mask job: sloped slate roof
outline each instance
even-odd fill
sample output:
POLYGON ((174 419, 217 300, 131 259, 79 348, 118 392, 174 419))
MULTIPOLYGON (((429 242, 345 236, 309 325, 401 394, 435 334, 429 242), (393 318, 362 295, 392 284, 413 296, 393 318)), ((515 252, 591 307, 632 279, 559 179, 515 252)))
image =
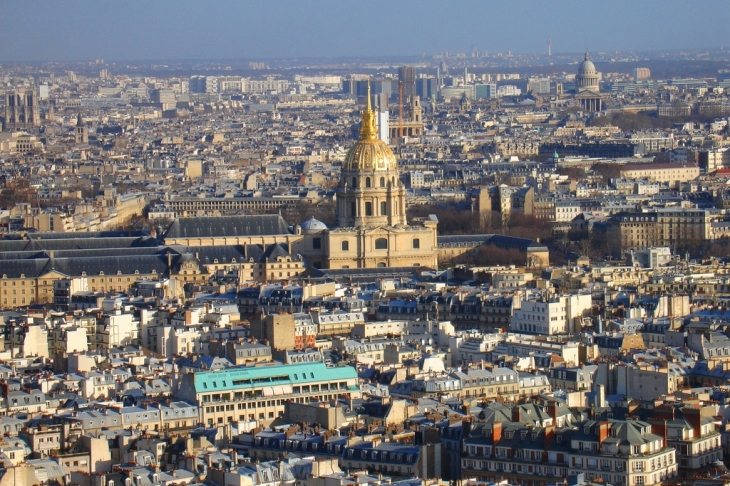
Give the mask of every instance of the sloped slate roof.
MULTIPOLYGON (((166 254, 161 252, 156 254, 108 255, 103 258, 96 256, 77 256, 66 258, 47 258, 20 260, 0 260, 0 275, 5 275, 9 278, 20 278, 21 274, 28 278, 38 277, 54 270, 62 274, 70 276, 80 276, 84 271, 88 275, 98 275, 102 271, 106 275, 114 275, 118 272, 127 275, 134 274, 136 270, 141 274, 150 274, 153 270, 159 274, 165 274, 168 270, 166 254)), ((181 255, 171 251, 171 262, 173 268, 177 268, 181 255)))
POLYGON ((157 242, 154 238, 146 236, 141 237, 113 236, 111 237, 81 238, 70 237, 64 238, 34 239, 22 240, 8 240, 0 239, 0 251, 38 251, 47 250, 52 251, 82 249, 107 248, 124 248, 153 247, 157 246, 157 242))
POLYGON ((190 247, 173 245, 170 247, 181 253, 188 252, 196 254, 201 263, 206 264, 212 264, 216 259, 220 263, 229 263, 234 259, 238 262, 246 261, 247 259, 243 245, 227 246, 229 245, 213 246, 190 247))
POLYGON ((247 236, 260 236, 292 234, 286 222, 280 215, 238 215, 236 216, 212 217, 200 217, 178 218, 169 226, 164 238, 201 238, 247 236))
POLYGON ((275 261, 279 257, 286 258, 287 256, 291 256, 284 245, 280 244, 272 244, 267 247, 264 255, 267 261, 275 261))

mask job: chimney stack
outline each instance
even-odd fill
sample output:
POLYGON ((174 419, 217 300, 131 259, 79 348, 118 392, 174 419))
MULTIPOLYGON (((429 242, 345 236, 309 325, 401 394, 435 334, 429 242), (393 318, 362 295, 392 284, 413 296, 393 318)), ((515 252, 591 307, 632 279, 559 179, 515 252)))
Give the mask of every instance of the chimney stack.
POLYGON ((546 428, 545 426, 544 445, 544 449, 548 450, 547 449, 551 444, 556 434, 556 427, 554 426, 547 426, 546 428))
POLYGON ((605 440, 609 435, 611 426, 609 421, 603 421, 599 423, 599 450, 602 450, 602 445, 605 440))
POLYGON ((547 408, 549 416, 552 417, 552 424, 553 426, 557 426, 557 402, 553 400, 550 400, 547 405, 547 408))
POLYGON ((493 444, 495 444, 501 439, 502 433, 502 422, 500 421, 496 421, 493 423, 492 432, 492 438, 493 444))
POLYGON ((693 406, 685 405, 682 409, 682 414, 686 421, 694 428, 695 437, 701 436, 701 424, 702 420, 700 408, 693 406))

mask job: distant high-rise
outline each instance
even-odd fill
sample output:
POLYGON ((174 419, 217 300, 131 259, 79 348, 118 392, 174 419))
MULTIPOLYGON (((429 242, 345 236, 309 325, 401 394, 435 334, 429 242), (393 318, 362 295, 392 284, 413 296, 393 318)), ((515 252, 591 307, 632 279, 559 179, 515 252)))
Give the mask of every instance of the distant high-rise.
POLYGON ((638 81, 639 80, 643 80, 652 78, 651 77, 651 72, 649 68, 645 68, 641 67, 639 68, 635 68, 634 71, 634 79, 638 81))
POLYGON ((398 70, 398 77, 399 81, 403 86, 403 94, 404 98, 408 98, 416 95, 416 68, 412 66, 401 66, 398 70))
POLYGON ((40 114, 36 92, 30 90, 21 93, 13 91, 7 92, 5 96, 5 118, 4 129, 8 131, 27 129, 31 129, 40 125, 40 114))
POLYGON ((476 84, 474 90, 475 95, 475 99, 497 98, 497 87, 496 83, 488 83, 486 84, 476 84))
POLYGON ((532 92, 536 94, 545 94, 550 93, 550 78, 530 78, 527 83, 526 88, 528 92, 532 92))
POLYGON ((189 93, 216 93, 218 90, 218 82, 217 77, 209 76, 193 76, 189 78, 189 93))
POLYGON ((376 119, 378 131, 378 138, 388 145, 390 142, 389 131, 390 133, 389 122, 388 97, 385 93, 375 94, 373 98, 376 115, 376 119))
POLYGON ((439 84, 438 83, 438 79, 433 77, 425 77, 423 78, 418 78, 416 81, 416 93, 420 98, 425 99, 429 99, 434 96, 438 95, 439 84))

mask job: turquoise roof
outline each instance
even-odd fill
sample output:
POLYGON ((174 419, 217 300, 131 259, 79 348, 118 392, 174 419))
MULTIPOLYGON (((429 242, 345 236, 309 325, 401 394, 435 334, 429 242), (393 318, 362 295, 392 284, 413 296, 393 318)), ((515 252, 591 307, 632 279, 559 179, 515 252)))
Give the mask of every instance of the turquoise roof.
POLYGON ((357 371, 352 366, 328 367, 322 362, 306 363, 250 367, 235 367, 214 371, 196 372, 194 378, 196 393, 202 393, 214 391, 254 389, 258 387, 278 385, 315 383, 357 379, 357 371))

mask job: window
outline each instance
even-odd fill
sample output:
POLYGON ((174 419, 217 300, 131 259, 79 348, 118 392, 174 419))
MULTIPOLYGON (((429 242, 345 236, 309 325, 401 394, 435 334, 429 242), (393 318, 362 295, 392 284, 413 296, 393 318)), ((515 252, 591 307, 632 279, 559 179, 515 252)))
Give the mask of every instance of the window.
POLYGON ((418 238, 414 238, 413 241, 413 249, 420 249, 420 239, 418 238))
POLYGON ((342 251, 349 251, 349 241, 342 241, 341 246, 342 251))
POLYGON ((351 216, 354 217, 356 216, 356 204, 355 202, 351 202, 350 208, 351 216))
POLYGON ((387 203, 383 201, 383 202, 380 203, 380 215, 382 216, 386 216, 387 214, 387 203))
POLYGON ((367 216, 371 216, 373 215, 372 202, 366 202, 365 205, 365 215, 367 216))
POLYGON ((384 250, 388 248, 388 244, 387 239, 383 238, 379 238, 375 240, 375 249, 378 250, 384 250))
POLYGON ((387 265, 383 262, 381 262, 377 264, 377 268, 385 268, 386 266, 387 265))
POLYGON ((385 179, 384 177, 380 177, 380 181, 379 184, 381 188, 384 187, 385 187, 385 179))
POLYGON ((313 238, 313 249, 318 250, 322 249, 321 248, 321 238, 313 238))
POLYGON ((352 186, 353 188, 357 188, 357 180, 354 176, 352 179, 352 186))
POLYGON ((371 181, 370 177, 366 177, 365 182, 365 186, 366 188, 370 188, 371 186, 371 181))

